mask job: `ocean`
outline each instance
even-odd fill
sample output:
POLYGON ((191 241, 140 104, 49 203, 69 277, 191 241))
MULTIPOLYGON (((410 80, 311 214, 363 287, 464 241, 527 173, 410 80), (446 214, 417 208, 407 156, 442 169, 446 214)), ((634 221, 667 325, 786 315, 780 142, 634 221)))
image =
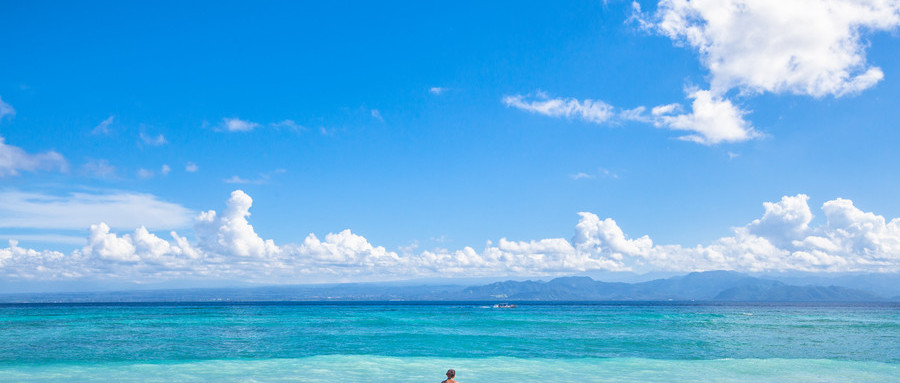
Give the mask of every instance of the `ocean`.
POLYGON ((587 303, 519 303, 515 309, 497 309, 487 303, 401 302, 268 302, 250 303, 0 304, 0 382, 43 382, 47 381, 192 382, 440 382, 448 368, 455 368, 460 383, 541 381, 549 382, 900 382, 900 303, 839 304, 702 304, 669 302, 587 303))

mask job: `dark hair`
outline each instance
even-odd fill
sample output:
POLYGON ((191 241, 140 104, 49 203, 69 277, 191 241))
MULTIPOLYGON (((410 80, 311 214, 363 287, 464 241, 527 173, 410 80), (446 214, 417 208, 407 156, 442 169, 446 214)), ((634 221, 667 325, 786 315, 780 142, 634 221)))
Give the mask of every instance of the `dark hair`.
POLYGON ((453 369, 449 369, 446 374, 447 377, 452 379, 453 378, 455 377, 455 370, 453 369))

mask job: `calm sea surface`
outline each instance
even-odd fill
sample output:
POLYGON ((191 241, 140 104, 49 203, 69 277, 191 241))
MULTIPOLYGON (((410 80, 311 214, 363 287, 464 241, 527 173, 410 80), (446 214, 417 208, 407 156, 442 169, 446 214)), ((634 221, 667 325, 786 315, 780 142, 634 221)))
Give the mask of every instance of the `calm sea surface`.
POLYGON ((460 382, 644 382, 649 381, 806 382, 900 382, 900 304, 697 305, 649 303, 607 304, 520 304, 516 309, 495 309, 486 304, 409 303, 290 303, 200 304, 181 303, 175 304, 0 304, 0 382, 59 381, 171 381, 440 382, 447 368, 456 368, 460 382))

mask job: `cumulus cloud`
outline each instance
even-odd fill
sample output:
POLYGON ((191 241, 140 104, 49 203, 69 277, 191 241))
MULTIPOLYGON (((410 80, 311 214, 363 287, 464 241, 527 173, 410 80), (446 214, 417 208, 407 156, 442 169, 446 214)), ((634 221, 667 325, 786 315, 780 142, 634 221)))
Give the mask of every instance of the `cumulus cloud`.
POLYGON ((689 113, 679 104, 670 104, 653 107, 648 115, 644 106, 619 110, 601 101, 566 98, 550 98, 540 92, 535 98, 518 95, 504 97, 503 104, 531 112, 556 117, 577 118, 596 123, 620 120, 652 123, 659 127, 691 132, 680 139, 707 145, 740 142, 763 137, 744 117, 748 112, 736 105, 726 96, 736 90, 744 96, 766 92, 787 93, 817 97, 855 94, 873 86, 884 77, 883 71, 866 61, 867 33, 896 30, 900 23, 900 2, 883 0, 660 0, 654 14, 644 14, 638 2, 633 2, 634 15, 628 19, 634 21, 642 28, 669 37, 678 44, 691 47, 699 53, 702 65, 709 71, 709 89, 690 90, 687 95, 691 103, 689 113))
POLYGON ((73 193, 61 196, 43 193, 25 192, 7 189, 0 191, 0 228, 37 229, 60 229, 83 230, 95 223, 104 222, 114 228, 134 228, 142 225, 152 229, 189 227, 192 221, 193 211, 175 203, 163 201, 152 195, 126 192, 88 193, 73 193))
POLYGON ((7 116, 15 116, 16 112, 14 108, 10 105, 6 103, 0 97, 0 120, 7 116))
POLYGON ((202 213, 196 218, 195 232, 200 243, 204 248, 213 250, 219 253, 231 254, 244 257, 255 257, 259 258, 277 254, 280 250, 272 240, 264 240, 258 236, 247 220, 250 214, 249 210, 252 204, 252 198, 241 190, 232 191, 231 197, 228 201, 226 210, 220 215, 212 210, 202 213))
POLYGON ((4 137, 0 136, 0 177, 7 176, 14 176, 19 175, 21 171, 27 171, 32 172, 44 170, 45 171, 62 171, 64 172, 68 170, 68 163, 62 155, 54 151, 50 151, 42 153, 31 154, 16 146, 6 144, 4 137))
POLYGON ((185 171, 190 173, 194 173, 198 171, 199 171, 199 166, 196 164, 192 162, 188 162, 185 166, 185 171))
POLYGON ((864 38, 867 32, 894 30, 900 23, 900 3, 895 1, 875 0, 722 0, 709 1, 661 0, 654 17, 641 24, 699 51, 702 63, 711 73, 711 92, 720 95, 733 88, 739 88, 746 92, 786 92, 817 97, 828 95, 840 96, 858 92, 874 85, 883 78, 882 69, 867 63, 865 51, 868 45, 864 38))
POLYGON ((440 95, 448 91, 448 89, 443 87, 431 87, 429 90, 430 93, 434 95, 440 95))
POLYGON ((236 118, 224 118, 219 128, 222 130, 230 132, 248 132, 260 126, 260 124, 255 122, 243 120, 236 118))
POLYGON ((7 278, 60 279, 85 277, 154 280, 170 278, 234 278, 253 282, 282 283, 346 280, 377 280, 463 273, 470 276, 555 275, 594 270, 631 271, 697 271, 723 269, 746 271, 799 270, 808 271, 900 271, 900 219, 887 220, 882 216, 858 210, 849 199, 836 199, 822 204, 826 223, 818 227, 811 227, 812 215, 806 195, 786 196, 777 202, 764 203, 764 215, 746 225, 733 228, 732 234, 707 244, 691 247, 654 243, 649 236, 631 237, 612 219, 581 211, 572 239, 556 238, 518 241, 502 238, 495 242, 489 240, 480 251, 468 246, 455 250, 437 248, 418 252, 418 246, 409 246, 398 252, 370 243, 365 237, 347 230, 327 234, 322 238, 310 233, 300 243, 279 245, 257 233, 249 221, 252 198, 241 190, 235 190, 221 213, 213 210, 200 213, 194 220, 194 243, 172 231, 165 240, 142 225, 132 232, 119 235, 104 223, 91 224, 86 246, 69 254, 20 248, 15 240, 6 248, 0 248, 0 275, 7 278))
POLYGON ((708 90, 697 90, 690 93, 688 97, 693 100, 690 113, 676 114, 670 114, 679 108, 671 104, 652 108, 653 120, 657 126, 664 126, 675 130, 690 131, 696 133, 680 137, 682 139, 708 145, 724 142, 739 142, 762 136, 743 117, 747 112, 737 107, 730 101, 724 98, 715 96, 708 90))
POLYGON ((526 111, 551 117, 563 117, 569 119, 575 119, 575 118, 594 123, 603 123, 609 121, 615 114, 614 108, 610 105, 602 101, 589 99, 581 100, 573 98, 550 98, 546 93, 538 92, 535 96, 527 95, 513 95, 504 97, 502 100, 507 107, 511 107, 526 111))
POLYGON ((782 247, 790 244, 791 239, 800 238, 808 234, 810 229, 808 225, 812 221, 813 215, 807 203, 809 197, 803 194, 794 196, 784 196, 778 203, 767 202, 763 204, 765 212, 762 217, 751 222, 747 227, 751 234, 767 238, 772 242, 782 247))

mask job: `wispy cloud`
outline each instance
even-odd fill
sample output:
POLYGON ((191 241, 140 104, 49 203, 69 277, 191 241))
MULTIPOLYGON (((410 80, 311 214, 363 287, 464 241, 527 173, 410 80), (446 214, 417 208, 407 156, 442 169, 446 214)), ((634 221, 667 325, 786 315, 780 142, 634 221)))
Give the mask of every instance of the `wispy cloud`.
POLYGON ((594 172, 589 173, 583 172, 578 172, 569 176, 574 180, 592 179, 599 178, 608 178, 617 179, 619 178, 618 174, 608 169, 603 168, 599 168, 594 172))
POLYGON ((430 93, 434 95, 440 95, 448 91, 450 89, 443 87, 431 87, 429 90, 430 93))
POLYGON ((261 124, 254 122, 240 119, 236 118, 224 118, 218 129, 230 132, 248 132, 258 128, 261 124))
POLYGON ((199 166, 196 164, 192 162, 188 162, 185 166, 185 171, 190 173, 194 173, 198 171, 199 171, 199 166))
POLYGON ((263 183, 268 180, 258 179, 253 180, 242 178, 236 175, 229 178, 223 179, 223 182, 230 184, 259 184, 263 183))
POLYGON ((582 172, 578 172, 569 176, 573 179, 575 180, 588 179, 592 179, 596 177, 594 175, 582 172))
POLYGON ((35 172, 36 171, 59 171, 66 172, 68 169, 68 163, 62 155, 54 151, 50 151, 42 153, 32 154, 28 153, 21 148, 11 145, 5 144, 5 138, 0 135, 0 177, 7 176, 14 176, 19 175, 21 171, 35 172))
POLYGON ((139 168, 136 173, 139 178, 144 179, 149 179, 154 177, 155 176, 155 172, 144 168, 139 168))
POLYGON ((73 193, 62 195, 34 192, 26 192, 9 189, 0 189, 0 228, 33 229, 59 229, 82 230, 98 222, 105 222, 113 227, 122 228, 134 228, 142 225, 152 229, 170 229, 190 226, 194 212, 178 204, 164 201, 153 195, 119 191, 102 191, 94 193, 73 193))
POLYGON ((81 171, 91 177, 100 178, 115 178, 117 170, 115 166, 113 166, 105 159, 95 159, 89 161, 81 166, 81 171))
POLYGON ((708 90, 689 90, 688 98, 692 100, 691 113, 680 113, 683 109, 680 104, 670 104, 653 107, 648 115, 646 106, 640 106, 629 109, 618 108, 599 100, 567 98, 551 98, 545 93, 539 91, 535 97, 519 95, 507 96, 502 100, 505 105, 533 113, 556 118, 578 119, 597 124, 609 123, 614 124, 629 121, 647 123, 674 130, 694 132, 678 139, 708 145, 741 142, 766 136, 757 131, 742 117, 748 112, 733 104, 730 100, 712 95, 708 90))
POLYGON ((384 120, 379 110, 375 109, 372 109, 371 112, 371 116, 375 119, 383 122, 384 120))
POLYGON ((301 132, 307 129, 293 120, 287 119, 281 121, 269 124, 271 127, 277 129, 283 129, 290 130, 296 132, 301 132))
POLYGON ((82 246, 87 243, 87 239, 83 236, 55 234, 6 234, 0 233, 0 240, 9 242, 14 246, 18 246, 19 241, 24 241, 46 243, 51 243, 82 246))
POLYGON ((154 136, 149 135, 141 131, 140 136, 141 141, 145 144, 153 146, 159 146, 163 145, 167 143, 167 141, 163 135, 161 134, 154 136))
POLYGON ((273 175, 285 173, 287 171, 284 169, 278 169, 265 173, 260 173, 257 178, 249 179, 240 177, 236 175, 229 178, 223 179, 223 182, 230 184, 267 184, 271 179, 273 175))
POLYGON ((609 121, 615 114, 614 108, 610 105, 602 101, 589 99, 581 100, 573 98, 550 98, 545 92, 537 92, 535 96, 518 94, 504 97, 502 100, 506 106, 515 108, 537 114, 553 117, 563 117, 569 119, 575 118, 594 123, 603 123, 609 121))
POLYGON ((114 117, 112 115, 105 119, 92 129, 91 134, 98 135, 105 135, 110 133, 110 127, 114 121, 114 117))
POLYGON ((10 105, 6 103, 0 97, 0 120, 1 120, 5 117, 9 116, 10 117, 15 116, 16 112, 14 108, 10 105))

